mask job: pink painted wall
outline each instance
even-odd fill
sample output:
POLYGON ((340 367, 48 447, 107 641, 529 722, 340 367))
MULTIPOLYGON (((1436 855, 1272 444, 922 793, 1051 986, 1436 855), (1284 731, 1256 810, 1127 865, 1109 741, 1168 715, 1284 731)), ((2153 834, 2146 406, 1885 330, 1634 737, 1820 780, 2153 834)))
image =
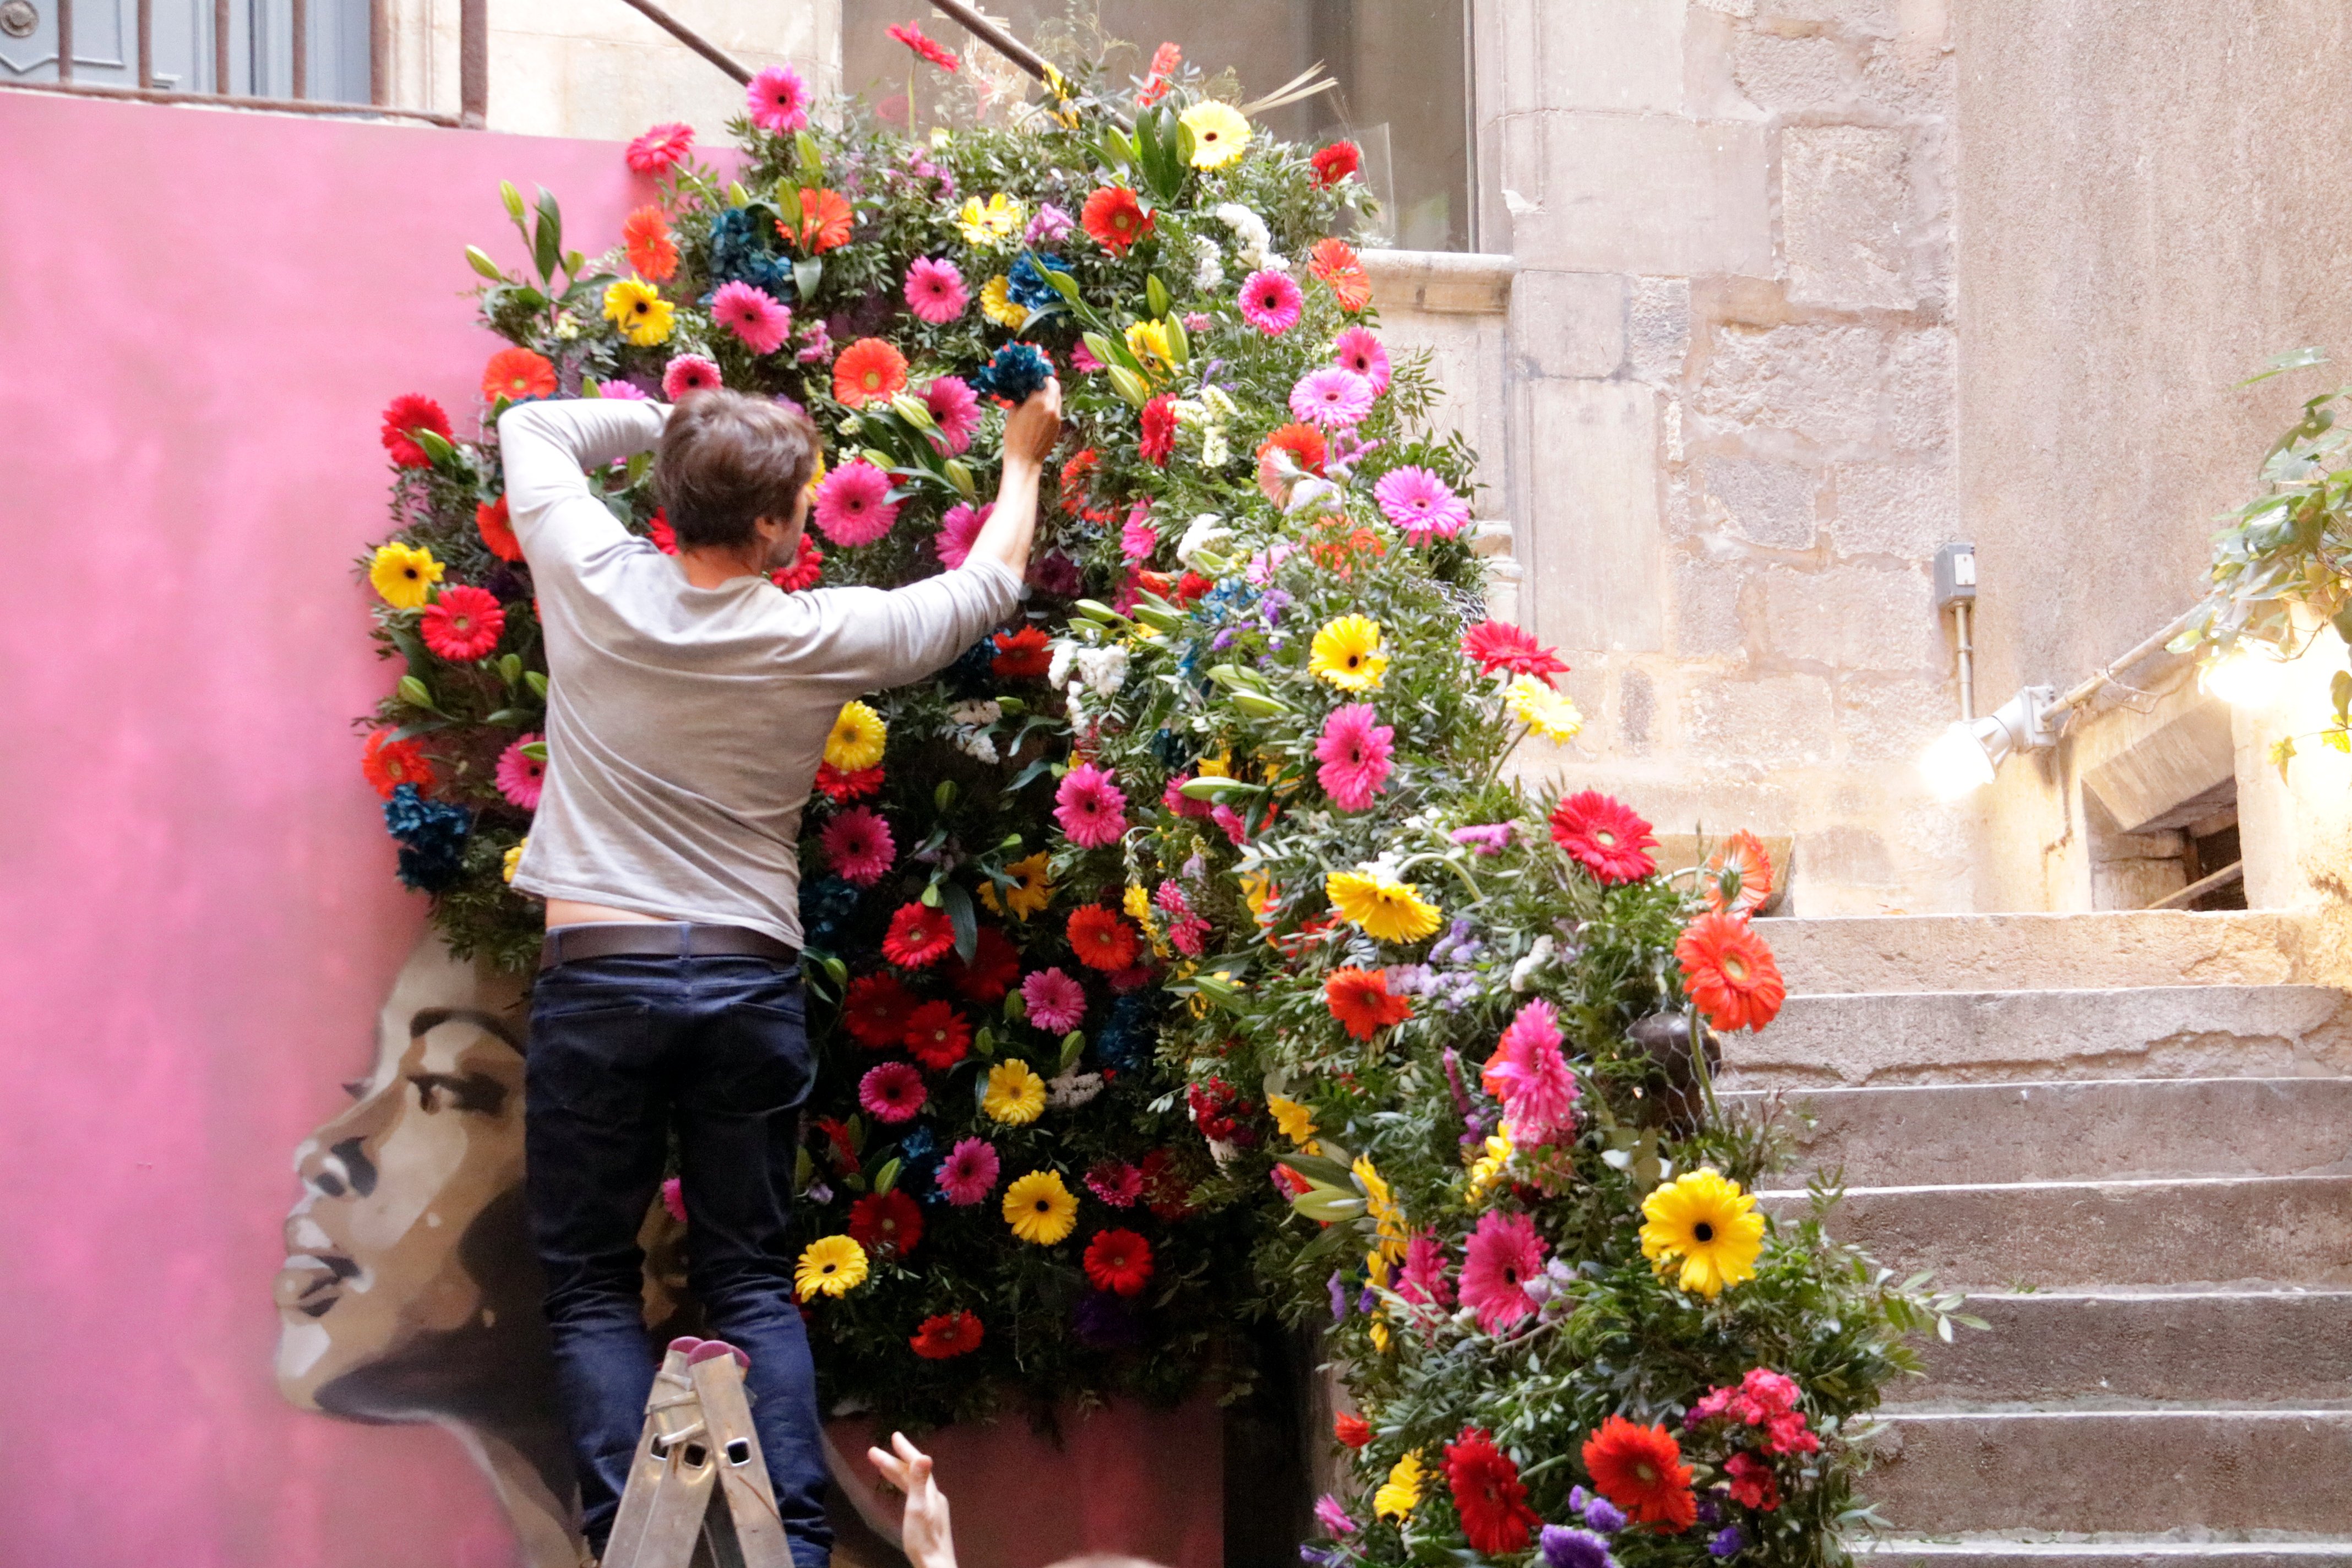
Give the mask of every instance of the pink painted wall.
POLYGON ((583 249, 608 244, 639 192, 613 145, 0 94, 0 974, 7 1023, 0 1047, 0 1418, 16 1437, 0 1471, 0 1562, 97 1568, 471 1568, 511 1560, 508 1531, 469 1460, 437 1429, 353 1426, 287 1407, 270 1380, 280 1224, 294 1195, 290 1153, 370 1064, 374 1015, 422 921, 422 901, 402 892, 348 721, 386 688, 349 563, 386 525, 386 481, 376 414, 394 392, 425 391, 467 429, 490 337, 471 325, 464 243, 520 258, 496 191, 500 178, 557 190, 583 249))

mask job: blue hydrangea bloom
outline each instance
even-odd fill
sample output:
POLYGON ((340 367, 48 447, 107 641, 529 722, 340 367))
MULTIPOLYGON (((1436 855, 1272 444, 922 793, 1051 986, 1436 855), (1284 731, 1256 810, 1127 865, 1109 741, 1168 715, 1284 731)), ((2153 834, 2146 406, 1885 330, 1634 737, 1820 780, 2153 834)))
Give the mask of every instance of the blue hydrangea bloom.
POLYGON ((1053 367, 1042 351, 1028 343, 1013 342, 998 349, 989 363, 968 378, 971 385, 983 395, 1001 396, 1017 405, 1042 388, 1053 374, 1053 367))
POLYGON ((1046 271, 1068 274, 1071 270, 1070 265, 1057 257, 1025 252, 1013 265, 1008 276, 1008 299, 1026 310, 1034 311, 1060 302, 1061 297, 1046 279, 1046 271))
POLYGON ((410 888, 436 894, 454 885, 461 872, 465 845, 472 824, 472 814, 463 806, 425 800, 413 784, 399 784, 383 809, 388 831, 401 844, 396 869, 402 880, 410 888))
POLYGON ((856 908, 859 895, 856 888, 839 877, 829 875, 802 880, 800 888, 800 912, 806 944, 828 951, 839 949, 847 925, 856 908))
POLYGON ((1095 1040, 1095 1049, 1101 1064, 1119 1071, 1136 1071, 1149 1062, 1151 1046, 1146 1016, 1149 1005, 1142 994, 1131 992, 1116 997, 1110 1007, 1108 1020, 1095 1040))
POLYGON ((712 221, 710 263, 714 282, 741 281, 761 289, 781 302, 792 302, 796 293, 791 268, 767 249, 768 226, 761 224, 750 208, 727 208, 712 221))

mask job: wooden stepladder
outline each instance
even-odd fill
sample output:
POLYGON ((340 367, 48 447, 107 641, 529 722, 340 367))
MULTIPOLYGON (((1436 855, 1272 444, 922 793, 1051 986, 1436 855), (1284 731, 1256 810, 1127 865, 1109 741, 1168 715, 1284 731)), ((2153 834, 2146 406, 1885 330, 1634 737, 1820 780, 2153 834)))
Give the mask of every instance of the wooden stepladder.
POLYGON ((792 1560, 741 1380, 750 1360, 743 1351, 719 1342, 681 1338, 671 1342, 647 1401, 644 1428, 602 1568, 684 1568, 705 1561, 719 1568, 792 1568, 792 1560))

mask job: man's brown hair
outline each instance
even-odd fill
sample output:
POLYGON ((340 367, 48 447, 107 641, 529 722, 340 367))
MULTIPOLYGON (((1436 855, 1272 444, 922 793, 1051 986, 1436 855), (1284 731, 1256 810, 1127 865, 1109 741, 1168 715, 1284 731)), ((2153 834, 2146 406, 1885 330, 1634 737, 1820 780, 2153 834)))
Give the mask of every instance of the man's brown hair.
POLYGON ((786 522, 793 516, 797 500, 814 475, 819 448, 816 432, 807 417, 771 400, 725 389, 712 389, 683 397, 667 420, 657 448, 656 479, 668 521, 681 548, 740 548, 756 539, 755 520, 764 517, 786 522))

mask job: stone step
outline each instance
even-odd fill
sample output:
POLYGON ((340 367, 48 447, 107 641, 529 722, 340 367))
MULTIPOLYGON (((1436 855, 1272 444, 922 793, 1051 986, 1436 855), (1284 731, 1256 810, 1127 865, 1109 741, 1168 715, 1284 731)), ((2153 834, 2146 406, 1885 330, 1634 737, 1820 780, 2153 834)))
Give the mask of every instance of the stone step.
POLYGON ((2352 1073, 2352 1009, 2344 992, 2326 985, 2185 985, 2129 989, 1904 993, 1790 996, 1776 1021, 1760 1032, 1733 1035, 1724 1044, 1727 1088, 2138 1078, 2341 1076, 2352 1073))
POLYGON ((2335 1408, 2352 1404, 2352 1289, 2257 1291, 2069 1291, 1972 1294, 1966 1310, 1990 1324, 1989 1331, 1956 1328, 1952 1342, 1924 1342, 1925 1378, 1899 1380, 1886 1389, 1890 1405, 2231 1405, 2335 1408))
MULTIPOLYGON (((1851 1188, 1831 1215, 1830 1231, 1903 1271, 1931 1270, 1939 1286, 2014 1291, 2084 1287, 2279 1284, 2352 1285, 2352 1175, 2300 1175, 1851 1188)), ((1783 1220, 1801 1216, 1809 1202, 1805 1192, 1783 1190, 1759 1194, 1783 1220)))
POLYGON ((1759 922, 1792 994, 1845 994, 1886 992, 2289 984, 2325 980, 2304 915, 2280 911, 2124 911, 1771 919, 1759 922))
POLYGON ((2246 1539, 2250 1532, 2352 1538, 2352 1410, 2206 1410, 2000 1413, 1903 1411, 1893 1420, 1863 1489, 1900 1534, 2033 1531, 2178 1533, 2201 1530, 2246 1539))
POLYGON ((2209 1563, 2231 1568, 2352 1568, 2352 1539, 2324 1537, 2283 1540, 2265 1532, 2262 1541, 2232 1542, 2200 1539, 2175 1540, 2141 1535, 2095 1540, 2013 1540, 1996 1536, 1962 1535, 1932 1540, 1886 1539, 1854 1542, 1854 1555, 1878 1568, 2180 1568, 2209 1563))
MULTIPOLYGON (((1809 1130, 1793 1115, 1801 1170, 1838 1171, 1851 1185, 1986 1183, 2144 1177, 2352 1173, 2352 1077, 2094 1080, 1790 1090, 1788 1107, 1813 1119, 1809 1130)), ((1726 1095, 1726 1102, 1760 1108, 1761 1094, 1726 1095)))

